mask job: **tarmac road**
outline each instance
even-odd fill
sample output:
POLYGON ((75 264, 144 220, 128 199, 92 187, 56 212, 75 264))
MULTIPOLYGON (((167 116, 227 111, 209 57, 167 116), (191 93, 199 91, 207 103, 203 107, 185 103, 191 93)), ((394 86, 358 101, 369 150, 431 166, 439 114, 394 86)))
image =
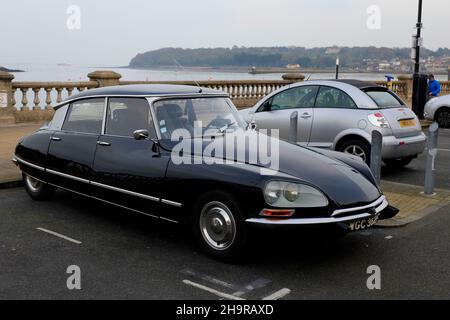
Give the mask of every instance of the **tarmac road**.
POLYGON ((22 188, 0 190, 0 299, 214 299, 229 298, 260 299, 267 297, 282 299, 450 299, 450 218, 448 206, 418 222, 399 229, 374 229, 333 241, 325 240, 314 234, 295 235, 271 234, 260 234, 252 251, 244 263, 237 265, 229 265, 212 260, 196 251, 186 235, 173 225, 159 223, 149 218, 59 190, 52 202, 33 202, 22 188), (367 269, 371 264, 381 267, 381 290, 369 290, 366 285, 367 269), (69 290, 65 284, 69 275, 65 272, 71 264, 81 268, 81 290, 69 290), (57 232, 58 236, 47 232, 57 232))

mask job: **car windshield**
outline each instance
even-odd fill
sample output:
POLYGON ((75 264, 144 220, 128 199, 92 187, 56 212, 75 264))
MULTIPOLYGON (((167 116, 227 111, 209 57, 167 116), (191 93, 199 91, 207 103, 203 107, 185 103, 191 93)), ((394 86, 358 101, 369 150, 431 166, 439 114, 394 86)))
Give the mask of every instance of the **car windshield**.
POLYGON ((187 130, 191 137, 195 138, 220 134, 245 128, 244 124, 232 103, 228 98, 218 97, 208 98, 208 97, 203 98, 175 99, 156 101, 153 106, 158 127, 159 132, 162 139, 170 139, 175 130, 182 129, 187 130))
POLYGON ((396 97, 390 92, 389 91, 369 90, 370 91, 366 91, 366 92, 375 102, 379 108, 386 108, 404 106, 403 102, 396 97))

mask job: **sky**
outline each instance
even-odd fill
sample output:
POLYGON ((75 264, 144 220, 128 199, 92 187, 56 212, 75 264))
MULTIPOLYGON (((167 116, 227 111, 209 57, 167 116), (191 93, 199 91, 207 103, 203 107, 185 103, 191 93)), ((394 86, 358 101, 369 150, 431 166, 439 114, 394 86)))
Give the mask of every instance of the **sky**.
MULTIPOLYGON (((342 46, 363 46, 410 47, 417 16, 417 0, 125 0, 15 0, 2 3, 1 8, 0 29, 2 33, 0 39, 0 65, 10 66, 15 63, 66 63, 90 66, 125 66, 138 53, 165 47, 197 48, 202 47, 263 46, 290 46, 317 47, 337 45, 342 46), (375 5, 375 11, 367 11, 375 5)), ((450 47, 450 39, 447 35, 450 30, 450 0, 424 0, 423 18, 424 28, 423 33, 424 45, 428 48, 450 47)))

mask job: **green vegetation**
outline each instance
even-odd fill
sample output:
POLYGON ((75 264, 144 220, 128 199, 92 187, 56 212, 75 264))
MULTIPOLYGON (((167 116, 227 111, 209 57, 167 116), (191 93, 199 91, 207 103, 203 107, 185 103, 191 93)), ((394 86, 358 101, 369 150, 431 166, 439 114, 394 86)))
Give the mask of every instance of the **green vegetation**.
MULTIPOLYGON (((317 68, 324 69, 334 67, 337 54, 343 66, 355 69, 364 68, 369 61, 410 60, 410 48, 404 48, 349 47, 313 48, 309 49, 302 47, 236 47, 232 48, 201 48, 197 49, 165 48, 139 54, 131 60, 130 67, 141 68, 164 67, 176 66, 175 60, 186 67, 283 67, 289 64, 300 64, 302 68, 317 68)), ((435 51, 423 49, 421 58, 450 56, 450 50, 446 48, 435 51)))

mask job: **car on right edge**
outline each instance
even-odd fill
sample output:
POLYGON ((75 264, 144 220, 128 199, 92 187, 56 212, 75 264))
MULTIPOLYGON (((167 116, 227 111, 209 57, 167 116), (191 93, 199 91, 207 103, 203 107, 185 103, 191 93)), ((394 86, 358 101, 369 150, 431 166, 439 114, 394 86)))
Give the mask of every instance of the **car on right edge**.
POLYGON ((450 128, 450 95, 446 95, 435 98, 430 99, 425 106, 424 113, 424 117, 428 120, 437 122, 441 128, 450 128))
POLYGON ((255 123, 258 129, 278 129, 280 138, 288 140, 290 135, 290 117, 294 111, 298 111, 298 122, 297 143, 304 146, 330 149, 347 153, 358 156, 366 162, 370 164, 371 136, 373 130, 378 130, 383 136, 382 160, 387 166, 399 168, 406 166, 415 158, 425 150, 426 137, 422 130, 419 119, 407 105, 393 92, 386 88, 373 83, 355 80, 324 80, 322 81, 308 81, 291 84, 276 91, 265 97, 252 108, 239 111, 247 123, 255 123))

